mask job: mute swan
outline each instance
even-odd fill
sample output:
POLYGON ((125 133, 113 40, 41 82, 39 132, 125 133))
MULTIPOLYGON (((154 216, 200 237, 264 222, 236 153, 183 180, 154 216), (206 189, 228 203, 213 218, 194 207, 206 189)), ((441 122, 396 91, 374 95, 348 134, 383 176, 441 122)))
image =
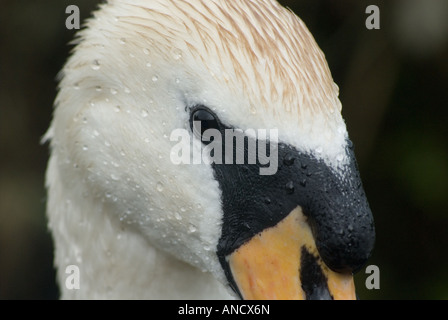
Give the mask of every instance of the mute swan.
MULTIPOLYGON (((52 123, 44 139, 51 141, 51 151, 46 178, 48 193, 47 214, 55 245, 55 263, 62 298, 234 299, 318 299, 355 297, 352 273, 360 269, 370 255, 374 241, 373 219, 361 183, 352 148, 341 113, 337 90, 324 57, 302 20, 273 0, 110 0, 102 5, 79 34, 76 47, 63 70, 52 123), (204 153, 206 128, 243 133, 245 143, 258 142, 257 149, 268 148, 274 171, 263 175, 259 169, 268 167, 262 160, 232 164, 209 161, 215 153, 204 153), (202 150, 203 158, 190 164, 173 162, 173 151, 176 146, 193 153, 202 150), (79 289, 66 287, 66 268, 71 265, 79 268, 79 289), (188 139, 177 139, 172 133, 181 128, 188 139), (261 134, 260 129, 277 129, 270 136, 261 134)), ((248 151, 248 146, 241 149, 225 140, 221 151, 248 151)))

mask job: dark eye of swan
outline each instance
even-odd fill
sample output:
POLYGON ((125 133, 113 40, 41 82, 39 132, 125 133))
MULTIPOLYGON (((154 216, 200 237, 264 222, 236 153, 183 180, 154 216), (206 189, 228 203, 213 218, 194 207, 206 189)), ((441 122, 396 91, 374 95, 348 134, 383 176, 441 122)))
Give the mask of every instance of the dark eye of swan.
POLYGON ((204 143, 209 142, 209 139, 207 138, 203 140, 203 136, 205 131, 209 129, 213 129, 220 130, 220 123, 216 115, 207 108, 200 106, 202 107, 197 107, 192 110, 190 118, 190 125, 192 132, 204 141, 204 143))

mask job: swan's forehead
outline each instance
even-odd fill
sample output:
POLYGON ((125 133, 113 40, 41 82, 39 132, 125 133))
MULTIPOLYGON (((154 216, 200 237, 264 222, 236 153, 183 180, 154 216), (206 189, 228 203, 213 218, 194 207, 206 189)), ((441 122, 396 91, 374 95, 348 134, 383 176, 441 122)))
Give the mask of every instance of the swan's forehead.
POLYGON ((249 105, 255 111, 270 111, 275 114, 275 106, 281 106, 289 113, 300 116, 303 109, 310 108, 325 116, 334 111, 340 112, 337 88, 334 84, 324 56, 310 33, 302 21, 295 15, 274 1, 229 1, 217 0, 191 1, 140 1, 120 13, 119 19, 134 35, 159 47, 166 47, 169 51, 162 49, 165 55, 178 49, 180 53, 185 52, 201 61, 211 74, 235 90, 243 91, 247 97, 253 98, 249 105))

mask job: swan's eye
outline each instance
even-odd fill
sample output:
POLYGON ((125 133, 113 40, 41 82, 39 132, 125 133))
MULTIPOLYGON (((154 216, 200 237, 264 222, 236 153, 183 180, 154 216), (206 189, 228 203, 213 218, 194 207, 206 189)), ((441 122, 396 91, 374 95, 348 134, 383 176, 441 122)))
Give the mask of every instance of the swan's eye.
MULTIPOLYGON (((210 111, 204 107, 198 107, 192 111, 190 119, 190 126, 193 133, 203 140, 202 138, 206 130, 213 129, 220 130, 220 123, 217 117, 210 111)), ((209 139, 204 139, 204 141, 209 141, 209 139)))

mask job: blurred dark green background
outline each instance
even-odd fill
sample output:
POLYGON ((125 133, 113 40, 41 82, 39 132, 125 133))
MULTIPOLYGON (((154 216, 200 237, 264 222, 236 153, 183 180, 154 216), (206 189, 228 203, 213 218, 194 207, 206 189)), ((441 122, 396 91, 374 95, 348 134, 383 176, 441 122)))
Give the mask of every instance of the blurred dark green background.
MULTIPOLYGON (((321 0, 282 0, 282 4, 289 6, 304 20, 325 53, 336 83, 340 86, 343 111, 351 138, 354 142, 363 181, 376 222, 377 240, 373 255, 369 262, 380 267, 380 290, 366 290, 365 283, 367 276, 363 270, 356 277, 358 293, 361 299, 448 299, 448 98, 448 0, 403 0, 399 1, 321 0), (366 6, 377 4, 381 11, 381 29, 369 31, 365 28, 366 6)), ((44 175, 49 150, 39 142, 50 122, 57 83, 55 79, 71 49, 68 44, 75 32, 65 29, 65 8, 72 3, 78 5, 84 20, 99 1, 77 0, 2 0, 0 6, 0 299, 53 299, 58 297, 52 261, 52 242, 46 226, 44 175)))

